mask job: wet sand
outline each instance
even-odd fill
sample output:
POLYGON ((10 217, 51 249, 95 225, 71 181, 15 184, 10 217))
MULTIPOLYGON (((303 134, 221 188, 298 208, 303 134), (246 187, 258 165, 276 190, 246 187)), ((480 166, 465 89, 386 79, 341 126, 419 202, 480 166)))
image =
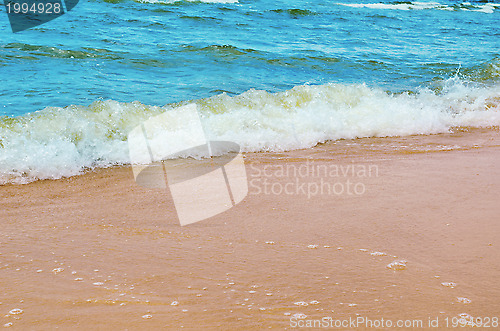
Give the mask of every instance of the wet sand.
POLYGON ((1 186, 0 296, 1 324, 27 330, 67 329, 128 330, 151 329, 223 330, 292 329, 295 322, 330 317, 336 320, 364 317, 374 320, 422 320, 423 328, 438 317, 441 330, 462 312, 475 317, 500 317, 500 238, 500 142, 498 130, 464 130, 442 135, 348 140, 323 144, 312 149, 282 153, 249 153, 244 155, 249 181, 253 180, 248 196, 234 208, 207 220, 183 227, 179 226, 171 196, 166 191, 145 189, 135 184, 130 166, 95 171, 68 179, 1 186), (297 169, 307 163, 316 165, 378 169, 369 176, 356 172, 341 176, 282 176, 277 171, 286 165, 297 169), (300 189, 293 194, 274 194, 279 187, 322 182, 334 185, 358 184, 356 192, 337 194, 323 193, 308 197, 300 189), (264 178, 274 187, 275 192, 257 194, 264 178))

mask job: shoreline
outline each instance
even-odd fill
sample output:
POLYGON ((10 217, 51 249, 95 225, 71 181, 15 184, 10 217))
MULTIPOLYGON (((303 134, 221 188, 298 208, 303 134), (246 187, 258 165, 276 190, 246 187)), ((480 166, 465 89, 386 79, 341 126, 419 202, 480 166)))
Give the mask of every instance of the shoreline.
MULTIPOLYGON (((458 131, 452 134, 347 140, 325 143, 311 149, 279 153, 248 153, 244 155, 249 180, 262 178, 253 167, 263 170, 266 165, 299 167, 310 160, 319 165, 377 165, 377 176, 303 177, 300 182, 315 183, 319 179, 334 184, 349 179, 364 186, 364 194, 318 194, 308 198, 303 194, 253 194, 251 187, 247 197, 232 209, 209 219, 183 227, 179 226, 171 196, 167 191, 146 189, 134 184, 131 167, 114 167, 64 179, 39 181, 24 185, 1 186, 3 208, 0 212, 3 226, 1 281, 8 285, 0 299, 4 322, 28 329, 67 328, 86 329, 121 328, 136 329, 157 327, 195 329, 201 325, 208 329, 233 329, 290 328, 290 318, 297 314, 308 319, 365 317, 393 319, 410 319, 451 318, 463 313, 476 317, 498 317, 500 292, 497 288, 500 225, 497 206, 500 189, 500 140, 497 128, 458 131), (15 307, 24 310, 20 315, 8 314, 15 307)), ((280 187, 297 180, 296 176, 274 174, 265 178, 280 187)))

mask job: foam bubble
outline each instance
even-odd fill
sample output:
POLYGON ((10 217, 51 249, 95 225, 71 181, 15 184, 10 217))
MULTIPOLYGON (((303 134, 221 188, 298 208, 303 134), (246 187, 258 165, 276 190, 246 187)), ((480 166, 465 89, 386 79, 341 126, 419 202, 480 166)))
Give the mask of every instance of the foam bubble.
POLYGON ((407 261, 405 260, 395 260, 387 265, 386 267, 388 268, 396 271, 405 270, 407 266, 407 261))
POLYGON ((56 274, 60 273, 64 271, 64 268, 58 267, 60 268, 56 268, 51 271, 55 274, 56 274))
MULTIPOLYGON (((443 133, 457 126, 486 127, 500 125, 500 86, 479 88, 468 85, 456 78, 446 81, 439 93, 426 89, 413 93, 391 94, 379 89, 361 85, 330 84, 315 86, 304 85, 279 93, 251 90, 236 96, 220 95, 196 101, 209 140, 230 141, 239 145, 244 152, 281 151, 308 148, 329 140, 443 133)), ((144 105, 138 102, 124 103, 109 100, 95 102, 88 106, 50 107, 38 112, 14 118, 0 117, 0 184, 11 183, 21 184, 40 179, 56 179, 80 174, 89 169, 130 163, 127 138, 130 131, 148 119, 168 112, 169 125, 150 140, 171 144, 173 150, 183 150, 183 142, 190 138, 190 133, 182 130, 176 120, 179 103, 161 107, 144 105)), ((204 156, 193 150, 181 156, 199 158, 204 156)))
POLYGON ((299 302, 295 302, 294 305, 303 306, 308 306, 309 304, 307 302, 303 301, 297 301, 299 302))
POLYGON ((453 282, 444 282, 440 284, 443 286, 453 288, 457 286, 457 284, 453 282))
POLYGON ((465 297, 457 297, 457 301, 460 303, 467 304, 471 303, 471 300, 465 297))
POLYGON ((306 315, 302 313, 296 313, 292 315, 292 318, 299 319, 303 319, 307 318, 307 315, 306 315))
POLYGON ((24 311, 22 309, 18 308, 15 308, 11 310, 10 309, 9 314, 14 315, 19 315, 23 313, 24 311))

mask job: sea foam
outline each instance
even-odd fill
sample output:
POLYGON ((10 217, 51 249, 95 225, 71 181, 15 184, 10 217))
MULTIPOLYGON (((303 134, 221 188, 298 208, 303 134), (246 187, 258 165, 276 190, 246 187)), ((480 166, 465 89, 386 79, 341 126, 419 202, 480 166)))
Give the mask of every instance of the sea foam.
MULTIPOLYGON (((393 94, 361 84, 354 85, 330 84, 316 86, 302 85, 283 92, 273 93, 253 89, 236 96, 222 94, 199 100, 166 105, 162 107, 145 105, 139 102, 123 103, 111 100, 97 101, 88 106, 49 107, 37 112, 18 117, 0 117, 0 183, 26 183, 40 179, 53 179, 80 174, 87 169, 130 163, 127 140, 128 132, 150 118, 167 112, 170 119, 169 124, 161 134, 166 144, 179 144, 179 149, 189 133, 179 129, 180 124, 176 122, 176 109, 192 102, 196 103, 208 139, 235 142, 246 152, 273 151, 277 152, 311 147, 328 140, 444 133, 457 126, 488 127, 500 125, 500 86, 486 87, 473 87, 456 78, 451 78, 443 84, 439 92, 425 89, 410 93, 393 94)), ((188 157, 201 158, 194 150, 188 157)))
POLYGON ((339 5, 356 8, 366 8, 388 10, 426 10, 433 9, 437 10, 460 11, 460 10, 467 11, 475 11, 490 14, 494 13, 496 8, 500 7, 500 4, 493 3, 479 4, 473 4, 466 2, 454 4, 452 5, 442 4, 438 2, 422 2, 415 1, 411 2, 385 3, 336 3, 339 5))

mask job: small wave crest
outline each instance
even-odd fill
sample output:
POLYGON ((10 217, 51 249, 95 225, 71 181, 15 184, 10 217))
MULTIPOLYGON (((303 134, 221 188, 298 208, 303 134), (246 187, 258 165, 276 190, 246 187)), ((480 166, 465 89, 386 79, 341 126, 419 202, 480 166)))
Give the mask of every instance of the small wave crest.
POLYGON ((397 1, 398 2, 386 3, 336 3, 339 5, 356 8, 369 8, 374 9, 397 10, 426 10, 431 9, 453 11, 457 11, 461 10, 466 11, 473 11, 491 14, 498 8, 500 8, 500 4, 492 3, 476 3, 464 2, 451 5, 443 4, 437 2, 397 1))
MULTIPOLYGON (((274 93, 253 89, 234 97, 224 93, 208 98, 195 101, 207 131, 208 140, 230 141, 238 143, 245 152, 281 151, 311 147, 327 140, 443 133, 457 126, 487 127, 500 125, 500 86, 479 87, 455 77, 444 81, 438 92, 428 89, 422 89, 413 93, 393 94, 361 84, 354 85, 332 84, 314 86, 306 85, 298 86, 286 91, 274 93)), ((174 120, 176 109, 191 102, 171 104, 162 107, 145 105, 139 102, 123 103, 111 100, 99 100, 87 106, 50 107, 34 113, 18 117, 0 117, 0 183, 26 183, 40 179, 55 179, 79 174, 88 169, 129 163, 127 135, 133 128, 152 117, 168 111, 174 120)), ((178 130, 178 125, 172 119, 168 144, 183 140, 188 133, 178 130)))

